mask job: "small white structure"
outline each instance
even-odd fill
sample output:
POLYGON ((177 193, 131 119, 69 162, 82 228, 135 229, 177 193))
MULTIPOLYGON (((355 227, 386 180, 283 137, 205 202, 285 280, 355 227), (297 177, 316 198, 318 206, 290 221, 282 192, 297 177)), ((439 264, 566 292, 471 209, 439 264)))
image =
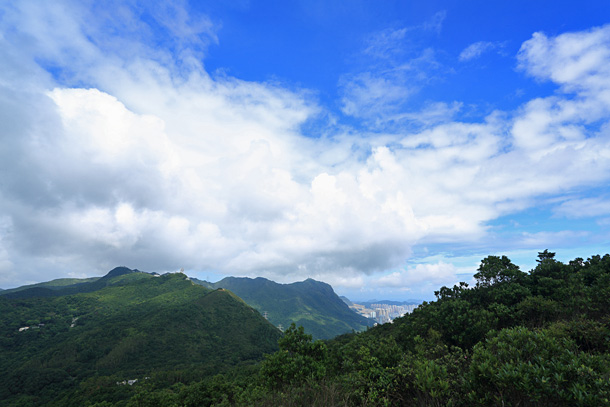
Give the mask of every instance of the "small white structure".
POLYGON ((128 385, 132 386, 133 385, 137 382, 138 382, 138 379, 133 379, 131 380, 124 380, 121 382, 116 382, 116 385, 128 385))

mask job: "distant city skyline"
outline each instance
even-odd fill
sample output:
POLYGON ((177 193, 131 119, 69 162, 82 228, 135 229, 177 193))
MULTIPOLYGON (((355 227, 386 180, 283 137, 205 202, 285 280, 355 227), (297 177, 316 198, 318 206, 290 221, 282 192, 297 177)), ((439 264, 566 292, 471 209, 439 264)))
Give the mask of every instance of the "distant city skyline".
POLYGON ((261 276, 284 284, 311 278, 331 284, 337 293, 355 300, 432 300, 438 287, 471 281, 481 259, 489 255, 506 255, 525 272, 534 267, 537 253, 548 248, 561 261, 607 253, 610 234, 610 3, 604 0, 564 1, 371 1, 209 1, 163 0, 148 4, 133 0, 25 2, 0 3, 0 287, 6 288, 58 278, 99 276, 118 265, 159 273, 184 269, 189 276, 216 281, 226 276, 261 276))
POLYGON ((374 320, 376 323, 381 324, 391 322, 395 319, 403 316, 408 313, 412 313, 414 309, 418 307, 420 304, 399 305, 379 304, 370 304, 370 309, 360 304, 355 303, 349 306, 350 308, 361 315, 374 320))

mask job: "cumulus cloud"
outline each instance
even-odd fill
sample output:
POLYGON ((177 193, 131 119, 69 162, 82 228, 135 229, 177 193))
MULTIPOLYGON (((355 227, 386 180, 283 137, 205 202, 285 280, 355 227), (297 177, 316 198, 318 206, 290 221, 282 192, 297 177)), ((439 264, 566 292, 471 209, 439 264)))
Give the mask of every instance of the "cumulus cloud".
POLYGON ((608 46, 610 39, 610 26, 607 25, 580 32, 562 34, 555 37, 549 37, 540 32, 534 33, 532 38, 523 44, 518 55, 521 68, 531 75, 542 80, 550 80, 561 85, 568 91, 583 91, 596 89, 600 92, 606 93, 609 86, 607 79, 610 73, 610 68, 606 63, 610 57, 610 50, 608 46))
MULTIPOLYGON (((19 267, 29 273, 66 264, 73 268, 90 266, 101 272, 116 264, 133 264, 148 270, 173 269, 180 265, 194 270, 211 269, 244 274, 312 274, 327 270, 370 272, 388 267, 406 256, 418 233, 411 213, 403 207, 399 191, 373 196, 362 191, 358 175, 347 169, 332 170, 320 165, 313 158, 328 149, 298 134, 298 126, 318 109, 303 94, 286 91, 273 85, 244 82, 234 78, 212 79, 197 65, 187 76, 182 75, 181 66, 168 65, 154 52, 149 55, 141 49, 136 58, 114 63, 112 53, 101 69, 97 62, 88 67, 79 59, 79 72, 66 81, 91 76, 91 84, 105 90, 53 86, 51 80, 28 93, 11 90, 22 98, 12 98, 4 88, 6 110, 15 112, 4 122, 2 134, 15 145, 4 151, 15 163, 16 173, 3 173, 5 189, 2 204, 11 232, 4 236, 13 244, 4 268, 19 267)), ((87 49, 93 57, 103 52, 95 41, 87 42, 84 33, 74 32, 80 21, 69 21, 70 47, 87 49)), ((43 35, 50 27, 26 26, 29 36, 43 35)), ((31 55, 24 52, 22 63, 42 71, 31 55)), ((65 51, 49 52, 49 61, 60 63, 65 51)), ((65 41, 59 33, 56 42, 65 41)))
MULTIPOLYGON (((495 112, 479 123, 463 123, 452 118, 460 105, 431 104, 420 131, 381 133, 374 126, 311 138, 303 137, 299 127, 322 110, 305 90, 287 90, 276 84, 250 82, 226 76, 211 77, 193 55, 205 48, 204 42, 216 40, 212 23, 173 10, 171 23, 162 21, 182 39, 170 51, 146 45, 153 30, 138 26, 139 37, 128 39, 106 34, 88 8, 70 3, 28 3, 6 6, 0 40, 0 152, 3 164, 0 179, 0 284, 21 282, 41 280, 89 270, 100 274, 119 263, 152 271, 184 269, 244 275, 262 275, 282 281, 307 277, 319 278, 347 288, 374 281, 377 272, 391 273, 378 279, 378 286, 412 286, 428 281, 451 284, 457 271, 447 263, 403 269, 415 244, 476 242, 488 234, 488 221, 529 206, 537 196, 560 193, 576 186, 604 184, 610 178, 609 101, 606 86, 594 87, 593 83, 610 83, 607 28, 549 38, 537 33, 522 48, 519 55, 521 69, 537 78, 556 82, 563 93, 530 101, 515 112, 495 112), (70 13, 62 13, 67 4, 76 6, 70 13)), ((434 63, 434 55, 425 53, 383 77, 358 74, 347 79, 343 109, 357 116, 366 109, 388 117, 409 113, 391 105, 409 93, 405 78, 426 73, 434 63)), ((131 33, 134 9, 126 7, 114 30, 131 33)))

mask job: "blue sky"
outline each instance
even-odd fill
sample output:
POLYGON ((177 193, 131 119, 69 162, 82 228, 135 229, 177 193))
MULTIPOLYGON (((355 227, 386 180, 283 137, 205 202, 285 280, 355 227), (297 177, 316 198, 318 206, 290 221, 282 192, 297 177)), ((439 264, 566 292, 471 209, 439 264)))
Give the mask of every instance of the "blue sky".
POLYGON ((610 4, 605 1, 299 1, 158 1, 64 1, 25 1, 0 6, 0 288, 59 278, 101 275, 118 265, 159 272, 183 269, 197 278, 216 280, 228 275, 262 276, 284 283, 311 277, 332 284, 336 291, 353 299, 431 299, 438 287, 471 280, 482 257, 505 254, 526 271, 535 266, 536 253, 549 248, 562 261, 606 253, 610 236, 610 4))

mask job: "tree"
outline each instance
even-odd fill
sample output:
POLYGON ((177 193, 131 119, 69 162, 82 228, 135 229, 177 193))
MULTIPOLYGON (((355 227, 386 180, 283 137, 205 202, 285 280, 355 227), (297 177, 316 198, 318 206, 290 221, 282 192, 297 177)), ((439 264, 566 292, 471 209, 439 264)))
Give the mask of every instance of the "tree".
POLYGON ((489 256, 482 260, 477 272, 474 276, 477 281, 477 287, 488 287, 499 283, 517 280, 525 276, 525 273, 521 272, 518 266, 514 264, 505 256, 489 256))
POLYGON ((573 340, 548 330, 535 331, 522 327, 503 330, 475 346, 473 351, 472 360, 467 377, 468 396, 472 405, 551 406, 596 406, 607 405, 610 394, 610 385, 607 379, 609 373, 607 356, 593 355, 579 351, 573 340))
POLYGON ((268 355, 262 364, 261 369, 261 373, 268 386, 272 388, 280 388, 287 384, 300 384, 310 380, 318 380, 325 377, 326 373, 327 346, 321 341, 312 342, 312 336, 305 333, 302 326, 297 327, 293 322, 283 336, 278 342, 280 350, 271 355, 268 355))
POLYGON ((548 249, 546 249, 542 252, 538 252, 538 258, 536 261, 539 263, 543 262, 545 260, 554 260, 556 253, 550 252, 549 253, 548 249))

